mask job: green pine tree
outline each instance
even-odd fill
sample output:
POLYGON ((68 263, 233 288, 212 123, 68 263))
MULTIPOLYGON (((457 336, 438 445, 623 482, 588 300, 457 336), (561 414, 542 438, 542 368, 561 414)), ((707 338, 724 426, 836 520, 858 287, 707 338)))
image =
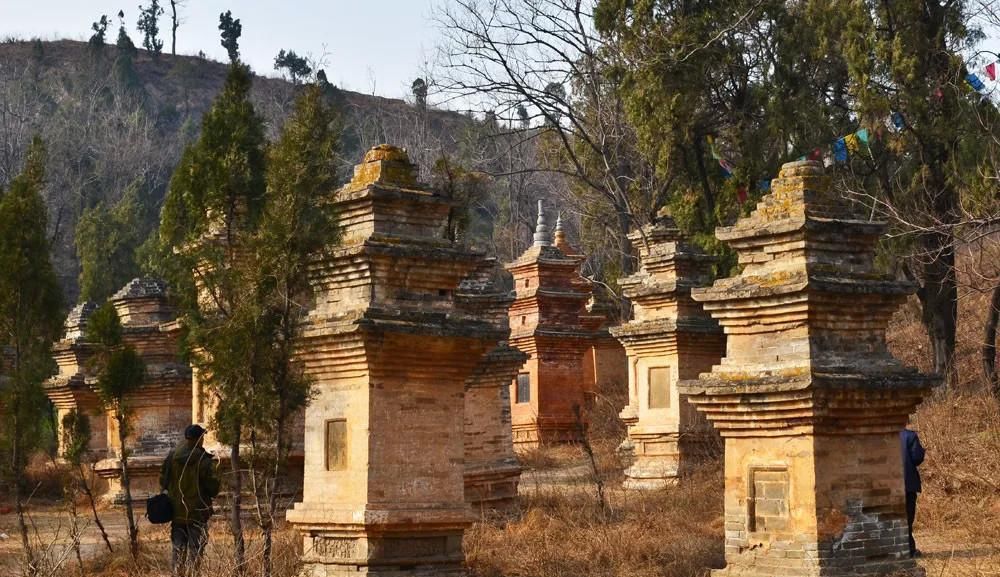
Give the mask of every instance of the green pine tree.
POLYGON ((956 231, 984 189, 995 200, 995 184, 983 177, 994 169, 981 170, 991 154, 987 147, 996 140, 997 112, 993 104, 979 99, 966 84, 967 67, 962 54, 972 54, 983 35, 975 26, 977 4, 965 1, 946 2, 909 0, 887 3, 837 3, 851 19, 841 32, 849 65, 850 92, 856 97, 858 114, 870 125, 882 125, 892 114, 903 127, 873 150, 872 161, 863 163, 861 172, 872 175, 857 186, 891 210, 886 215, 911 244, 895 247, 904 259, 903 273, 921 284, 918 294, 922 307, 922 320, 930 338, 935 371, 945 376, 951 385, 959 382, 955 360, 958 315, 958 283, 956 275, 956 231))
POLYGON ((333 217, 328 199, 336 184, 336 159, 339 131, 339 116, 328 103, 322 86, 315 84, 307 87, 297 99, 293 113, 284 125, 280 138, 269 150, 267 169, 267 196, 253 241, 255 257, 244 262, 259 298, 260 307, 250 306, 247 316, 260 344, 263 370, 248 418, 253 454, 271 454, 262 473, 264 481, 256 485, 257 519, 264 534, 263 562, 266 577, 271 575, 273 522, 277 513, 277 499, 289 448, 289 428, 291 419, 309 401, 312 382, 294 360, 295 342, 300 333, 302 314, 306 310, 310 288, 308 274, 311 258, 336 241, 333 217), (261 441, 267 438, 271 451, 262 451, 261 441))
POLYGON ((145 363, 134 348, 123 341, 121 324, 116 310, 110 302, 105 302, 87 321, 87 340, 95 346, 95 353, 90 362, 97 374, 96 392, 105 411, 109 412, 118 429, 119 455, 123 490, 125 494, 125 511, 131 556, 137 560, 139 551, 138 530, 133 509, 128 461, 129 455, 127 440, 132 431, 130 425, 133 411, 130 405, 130 398, 145 382, 145 363))
POLYGON ((143 231, 143 209, 139 193, 138 180, 127 189, 121 199, 110 208, 102 203, 84 211, 78 222, 75 235, 76 251, 80 264, 80 301, 102 302, 127 282, 140 274, 136 254, 147 231, 143 231))
POLYGON ((164 42, 159 37, 159 18, 164 14, 164 9, 159 4, 158 0, 150 0, 149 6, 145 7, 140 6, 140 17, 137 23, 137 28, 143 35, 143 47, 152 54, 154 58, 158 57, 162 50, 164 42))
POLYGON ((218 402, 213 424, 221 440, 229 444, 232 471, 230 491, 232 497, 230 527, 234 542, 234 561, 238 571, 245 569, 245 548, 241 518, 242 486, 240 449, 248 423, 252 398, 262 378, 263 349, 267 345, 258 341, 254 324, 262 301, 251 276, 256 272, 242 264, 254 254, 248 248, 260 217, 265 191, 265 145, 263 121, 250 102, 251 75, 247 66, 234 60, 221 94, 203 118, 200 139, 186 150, 174 174, 161 216, 160 237, 161 267, 181 305, 196 366, 205 376, 205 387, 218 402))
POLYGON ((10 188, 0 199, 0 286, 0 411, 4 424, 0 434, 0 451, 3 455, 0 473, 13 489, 13 497, 25 560, 26 574, 37 575, 39 560, 30 542, 24 507, 26 492, 24 471, 31 451, 43 445, 42 429, 48 404, 40 384, 52 372, 52 362, 49 355, 50 345, 59 335, 62 323, 61 292, 50 261, 50 245, 47 234, 46 208, 41 194, 45 176, 46 150, 41 140, 37 137, 31 142, 24 171, 12 181, 10 188))

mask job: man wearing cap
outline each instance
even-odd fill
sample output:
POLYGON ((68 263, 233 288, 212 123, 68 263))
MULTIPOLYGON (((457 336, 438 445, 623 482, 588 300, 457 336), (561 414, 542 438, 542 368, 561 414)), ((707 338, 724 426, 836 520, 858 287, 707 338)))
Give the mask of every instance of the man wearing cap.
POLYGON ((203 449, 202 445, 205 429, 195 423, 185 428, 183 441, 167 455, 161 467, 160 488, 169 495, 173 511, 173 519, 171 524, 172 560, 172 572, 175 577, 197 574, 200 558, 207 540, 207 524, 212 511, 212 499, 219 493, 220 483, 216 475, 216 466, 212 455, 203 449))

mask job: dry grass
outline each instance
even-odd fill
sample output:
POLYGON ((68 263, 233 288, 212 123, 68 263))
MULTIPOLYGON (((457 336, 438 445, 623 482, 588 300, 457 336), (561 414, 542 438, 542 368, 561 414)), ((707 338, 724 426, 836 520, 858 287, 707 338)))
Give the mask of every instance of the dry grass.
MULTIPOLYGON (((85 562, 84 574, 88 577, 166 577, 170 575, 170 551, 168 525, 148 529, 138 561, 130 558, 126 542, 118 542, 113 553, 103 551, 85 562)), ((231 537, 225 524, 217 521, 211 526, 210 537, 202 562, 201 575, 216 577, 234 577, 238 575, 233 566, 231 537)), ((298 540, 294 531, 286 527, 276 532, 273 553, 273 577, 295 577, 298 569, 298 540)), ((247 575, 262 575, 262 543, 257 532, 247 531, 247 575)), ((61 577, 77 577, 80 573, 75 562, 65 563, 61 577)))
MULTIPOLYGON (((924 554, 921 563, 931 575, 947 577, 1000 577, 1000 404, 989 395, 981 365, 980 349, 983 342, 983 332, 990 295, 965 264, 960 263, 960 285, 958 338, 956 356, 959 384, 951 390, 940 389, 922 403, 911 420, 928 452, 922 468, 923 491, 918 502, 915 532, 918 546, 924 554)), ((913 297, 896 315, 888 331, 890 346, 894 354, 908 364, 927 372, 932 368, 929 341, 920 320, 919 304, 913 297)))
POLYGON ((923 404, 913 420, 927 451, 926 461, 922 467, 923 491, 918 502, 916 532, 918 546, 925 554, 922 563, 931 574, 952 577, 1000 577, 1000 406, 981 388, 972 391, 941 392, 923 404))
POLYGON ((609 492, 609 510, 603 510, 592 492, 583 487, 546 488, 528 491, 521 499, 521 512, 508 519, 477 523, 466 533, 465 548, 471 574, 478 577, 694 577, 708 574, 708 567, 722 567, 722 477, 720 468, 711 464, 695 473, 681 485, 655 492, 641 492, 616 489, 609 492))
POLYGON ((521 498, 518 509, 506 517, 483 519, 466 533, 465 548, 469 570, 474 577, 696 577, 708 574, 708 568, 723 566, 722 478, 720 461, 707 462, 677 487, 651 492, 621 490, 624 465, 616 449, 626 433, 616 414, 626 402, 624 391, 604 391, 598 396, 590 413, 590 440, 597 466, 594 472, 581 446, 548 447, 529 451, 521 460, 526 469, 521 482, 521 498), (595 482, 599 480, 607 486, 607 509, 597 500, 595 482))

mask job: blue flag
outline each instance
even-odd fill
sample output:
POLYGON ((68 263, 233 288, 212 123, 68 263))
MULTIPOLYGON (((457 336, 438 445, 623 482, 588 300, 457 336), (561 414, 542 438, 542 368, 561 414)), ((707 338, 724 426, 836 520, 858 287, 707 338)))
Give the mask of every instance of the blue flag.
POLYGON ((891 116, 891 120, 894 127, 899 130, 903 129, 905 125, 904 116, 899 112, 893 112, 891 116))
POLYGON ((847 145, 844 138, 838 138, 833 145, 833 150, 834 160, 839 163, 846 163, 848 159, 848 152, 847 145))
POLYGON ((771 190, 771 179, 763 179, 758 182, 758 189, 765 192, 771 190))
POLYGON ((985 85, 981 79, 974 73, 970 73, 966 75, 966 80, 969 84, 975 91, 980 92, 985 89, 985 85))

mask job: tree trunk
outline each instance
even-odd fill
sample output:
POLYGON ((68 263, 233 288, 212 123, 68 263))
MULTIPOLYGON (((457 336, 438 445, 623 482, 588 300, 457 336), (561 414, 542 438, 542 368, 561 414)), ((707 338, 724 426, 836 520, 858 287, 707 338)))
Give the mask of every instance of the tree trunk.
POLYGON ((932 232, 925 235, 922 240, 926 262, 923 265, 923 286, 918 294, 922 303, 922 320, 930 339, 933 356, 934 371, 945 378, 948 386, 954 386, 958 381, 957 368, 954 363, 956 344, 957 320, 957 282, 955 274, 955 254, 951 236, 943 232, 932 232))
POLYGON ((285 461, 285 452, 283 448, 286 416, 284 410, 280 410, 276 425, 274 466, 272 476, 272 485, 270 491, 268 505, 268 519, 263 531, 264 535, 263 552, 264 577, 271 577, 272 573, 273 528, 277 507, 278 490, 281 485, 282 476, 281 472, 285 461))
POLYGON ((81 487, 88 498, 91 507, 92 513, 95 523, 99 530, 109 552, 114 552, 106 531, 97 511, 96 506, 96 501, 92 491, 86 480, 85 472, 82 465, 79 465, 80 479, 81 487))
POLYGON ((138 539, 138 528, 135 521, 130 486, 130 480, 128 470, 128 451, 126 445, 126 420, 124 415, 119 414, 116 418, 118 422, 118 434, 120 446, 120 457, 122 480, 122 486, 125 496, 125 504, 130 553, 134 561, 138 559, 139 542, 138 539))
POLYGON ((233 426, 232 437, 232 444, 230 448, 230 461, 232 477, 230 484, 231 497, 230 528, 234 545, 234 566, 236 575, 243 575, 245 571, 245 542, 243 534, 241 514, 242 496, 242 479, 240 465, 241 425, 237 423, 233 426))
POLYGON ((24 512, 23 495, 24 469, 21 442, 21 427, 18 413, 20 409, 18 400, 15 398, 12 409, 13 418, 12 429, 12 435, 13 439, 11 453, 12 474, 14 481, 14 494, 15 510, 25 556, 25 577, 33 577, 37 574, 38 570, 29 538, 29 534, 24 512))
POLYGON ((171 28, 172 35, 171 54, 176 56, 176 33, 179 26, 177 12, 177 0, 171 0, 170 2, 172 14, 172 30, 171 28))
POLYGON ((697 169, 702 188, 702 194, 705 205, 703 214, 701 214, 703 228, 707 230, 714 229, 715 223, 715 213, 716 201, 714 195, 708 176, 707 168, 704 162, 704 152, 701 144, 700 137, 694 137, 693 142, 694 152, 697 169))
POLYGON ((1000 285, 996 285, 993 290, 985 328, 984 339, 981 352, 984 373, 993 395, 1000 402, 1000 379, 997 374, 996 367, 996 359, 997 347, 996 342, 998 326, 1000 322, 1000 285))

